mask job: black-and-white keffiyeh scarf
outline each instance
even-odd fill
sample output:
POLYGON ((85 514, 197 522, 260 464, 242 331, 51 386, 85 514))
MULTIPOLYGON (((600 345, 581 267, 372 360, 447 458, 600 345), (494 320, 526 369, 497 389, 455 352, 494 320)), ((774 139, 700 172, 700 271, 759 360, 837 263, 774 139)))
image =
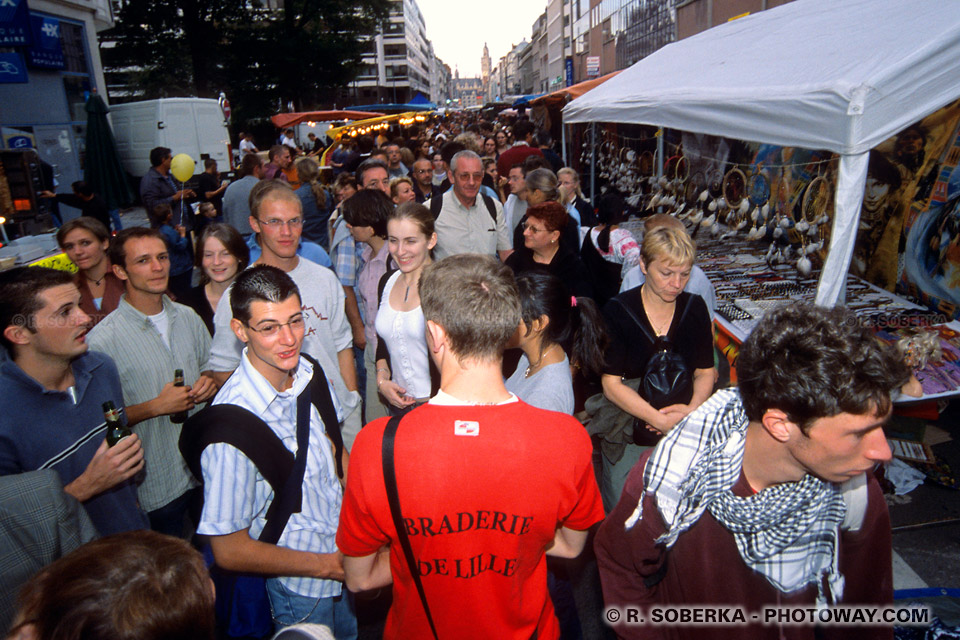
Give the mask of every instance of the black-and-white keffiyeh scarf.
MULTIPOLYGON (((666 531, 657 541, 668 548, 708 510, 716 520, 733 533, 740 554, 746 564, 766 577, 782 593, 791 593, 813 583, 818 586, 818 605, 826 605, 822 577, 826 574, 832 602, 836 603, 843 594, 843 578, 838 568, 839 528, 844 519, 846 507, 839 487, 808 474, 802 481, 777 485, 747 497, 738 497, 731 491, 741 472, 748 421, 736 390, 720 390, 663 438, 647 462, 644 475, 645 490, 654 494, 666 531)), ((631 529, 643 516, 643 498, 624 525, 631 529)))

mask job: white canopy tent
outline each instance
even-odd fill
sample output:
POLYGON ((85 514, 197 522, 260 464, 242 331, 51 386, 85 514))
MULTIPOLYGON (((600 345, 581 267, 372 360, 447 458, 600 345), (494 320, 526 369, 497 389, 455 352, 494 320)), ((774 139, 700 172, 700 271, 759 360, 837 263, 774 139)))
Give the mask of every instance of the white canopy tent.
POLYGON ((564 107, 564 124, 595 122, 646 124, 777 145, 831 151, 841 155, 830 248, 817 293, 817 303, 829 307, 839 302, 852 256, 870 149, 899 131, 960 97, 960 0, 796 0, 785 5, 745 17, 666 46, 564 107))

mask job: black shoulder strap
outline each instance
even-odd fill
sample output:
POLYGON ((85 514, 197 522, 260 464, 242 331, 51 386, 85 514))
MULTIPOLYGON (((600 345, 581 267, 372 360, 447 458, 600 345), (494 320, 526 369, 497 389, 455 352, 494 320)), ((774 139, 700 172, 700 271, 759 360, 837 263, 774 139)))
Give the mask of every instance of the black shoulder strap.
POLYGON ((310 400, 317 409, 323 422, 327 434, 334 446, 336 467, 338 477, 343 479, 343 456, 344 446, 342 438, 341 427, 337 417, 326 376, 320 364, 312 357, 305 353, 300 353, 313 367, 313 377, 308 388, 311 390, 310 400))
POLYGON ((645 336, 652 344, 656 344, 656 337, 652 335, 652 334, 647 327, 627 304, 625 304, 618 296, 612 299, 623 309, 624 309, 645 336))
POLYGON ((678 305, 682 304, 682 309, 678 320, 676 323, 672 323, 671 329, 668 336, 672 344, 673 340, 674 332, 677 331, 682 324, 690 307, 693 306, 690 303, 691 296, 682 291, 677 299, 678 305))
POLYGON ((497 214, 495 205, 493 199, 489 196, 483 193, 478 194, 481 196, 486 207, 494 223, 496 223, 496 216, 497 214))
POLYGON ((388 422, 385 429, 382 442, 382 463, 386 493, 397 535, 399 541, 418 592, 428 621, 435 640, 438 636, 428 605, 416 560, 403 521, 396 481, 394 458, 394 446, 396 433, 401 420, 401 416, 393 416, 388 422))
MULTIPOLYGON (((270 541, 264 534, 269 533, 266 528, 261 532, 260 541, 276 543, 291 513, 301 510, 299 496, 293 509, 285 514, 281 513, 281 501, 277 497, 283 494, 296 464, 295 457, 262 419, 244 408, 228 404, 207 407, 189 418, 183 426, 179 440, 179 449, 190 470, 197 479, 202 479, 201 454, 206 447, 215 443, 227 443, 240 451, 252 462, 274 491, 275 497, 265 515, 268 526, 275 522, 279 529, 274 540, 270 541)), ((301 474, 298 484, 303 484, 301 474)))
POLYGON ((439 217, 443 204, 443 193, 439 193, 430 199, 430 209, 435 221, 439 217))
POLYGON ((309 444, 310 411, 311 385, 307 385, 297 398, 297 421, 296 425, 297 449, 294 464, 281 491, 276 493, 267 514, 267 520, 258 540, 274 544, 278 541, 292 513, 301 511, 302 506, 303 480, 305 473, 309 444), (270 518, 270 510, 275 508, 279 517, 270 518))
MULTIPOLYGON (((667 336, 669 342, 672 346, 674 333, 684 320, 690 306, 689 301, 689 296, 684 296, 682 292, 678 298, 678 303, 681 313, 678 322, 671 321, 671 328, 667 336)), ((657 337, 652 335, 648 328, 639 318, 632 309, 621 301, 619 296, 613 298, 627 313, 651 343, 656 345, 657 337)))

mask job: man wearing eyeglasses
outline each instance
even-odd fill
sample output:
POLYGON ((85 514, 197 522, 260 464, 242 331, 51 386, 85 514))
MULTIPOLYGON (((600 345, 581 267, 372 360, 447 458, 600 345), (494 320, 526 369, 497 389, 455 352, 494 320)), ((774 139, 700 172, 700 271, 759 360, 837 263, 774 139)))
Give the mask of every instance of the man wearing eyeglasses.
MULTIPOLYGON (((221 441, 207 446, 199 456, 204 482, 204 506, 197 531, 208 536, 218 566, 228 570, 268 575, 267 588, 276 629, 300 622, 326 624, 338 639, 357 638, 357 624, 349 594, 343 590, 343 561, 334 541, 343 496, 328 426, 315 406, 310 406, 308 445, 302 485, 302 508, 292 513, 275 544, 259 540, 266 524, 267 506, 274 501, 274 492, 255 464, 237 448, 221 441)), ((292 453, 297 441, 298 398, 319 372, 300 352, 308 329, 298 287, 283 270, 261 264, 242 273, 230 289, 231 332, 244 346, 238 368, 222 388, 214 403, 240 406, 262 419, 292 453)), ((268 200, 260 206, 261 215, 285 215, 272 207, 277 201, 268 200)), ((331 393, 335 412, 341 413, 335 393, 331 393)))
MULTIPOLYGON (((352 347, 352 335, 345 311, 345 296, 336 274, 297 254, 303 223, 301 203, 294 191, 286 184, 276 181, 262 181, 253 188, 250 195, 251 214, 249 222, 258 239, 262 253, 253 265, 275 266, 289 275, 299 289, 305 325, 305 335, 303 351, 316 359, 330 378, 344 413, 342 431, 344 444, 348 452, 361 426, 361 404, 352 347)), ((243 344, 231 329, 230 289, 219 301, 214 318, 215 331, 209 364, 221 385, 239 365, 243 344)))
POLYGON ((428 158, 420 158, 413 163, 412 178, 413 176, 413 189, 416 196, 416 201, 421 204, 433 197, 440 191, 433 183, 433 164, 428 158))

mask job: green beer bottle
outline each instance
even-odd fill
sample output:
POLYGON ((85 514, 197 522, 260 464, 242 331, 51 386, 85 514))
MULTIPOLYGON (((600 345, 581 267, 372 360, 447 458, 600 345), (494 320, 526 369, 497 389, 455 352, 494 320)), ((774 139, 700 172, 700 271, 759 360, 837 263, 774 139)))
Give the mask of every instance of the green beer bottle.
POLYGON ((107 426, 106 431, 106 439, 108 447, 112 447, 123 438, 132 435, 132 431, 125 425, 121 423, 119 412, 112 401, 105 401, 102 406, 106 421, 107 426))
MULTIPOLYGON (((185 385, 184 378, 184 374, 182 369, 176 369, 174 375, 174 387, 182 387, 185 385)), ((170 419, 172 423, 181 424, 185 422, 187 418, 187 411, 183 411, 171 415, 170 419)))

